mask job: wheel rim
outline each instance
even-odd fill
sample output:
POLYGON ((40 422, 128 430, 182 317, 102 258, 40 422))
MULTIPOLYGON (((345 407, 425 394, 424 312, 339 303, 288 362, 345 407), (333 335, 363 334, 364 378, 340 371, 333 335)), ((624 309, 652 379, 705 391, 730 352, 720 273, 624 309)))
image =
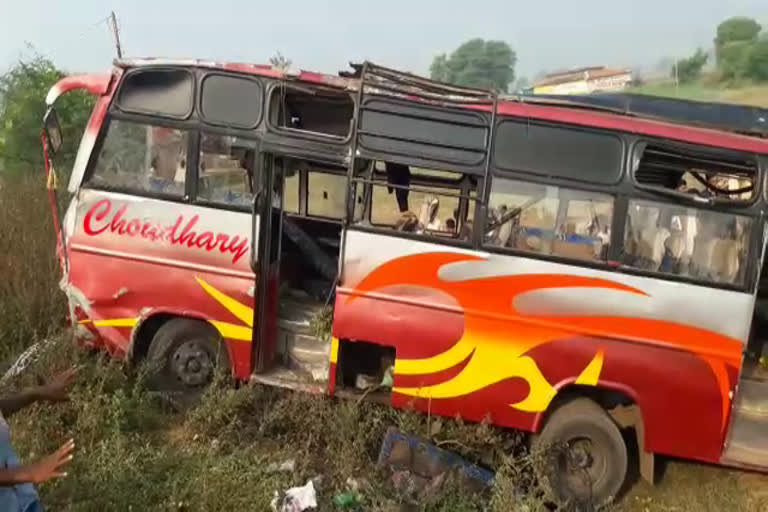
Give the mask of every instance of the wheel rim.
POLYGON ((192 340, 183 343, 175 350, 171 358, 171 369, 177 380, 187 386, 194 387, 206 384, 210 379, 213 373, 214 365, 212 356, 200 342, 192 340))
POLYGON ((608 467, 608 457, 605 449, 588 437, 576 437, 569 440, 558 457, 558 469, 563 481, 573 494, 580 497, 589 497, 594 486, 605 478, 608 467))

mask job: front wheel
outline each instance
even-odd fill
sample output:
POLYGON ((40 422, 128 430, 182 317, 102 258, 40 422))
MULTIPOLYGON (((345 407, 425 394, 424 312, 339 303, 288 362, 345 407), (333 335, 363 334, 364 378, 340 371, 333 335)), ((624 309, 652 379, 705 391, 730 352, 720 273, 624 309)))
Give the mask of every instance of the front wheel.
POLYGON ((147 357, 150 368, 150 387, 158 391, 169 391, 191 396, 199 395, 213 379, 216 371, 230 371, 226 348, 218 331, 207 322, 185 318, 175 318, 162 325, 157 331, 150 345, 147 357))
POLYGON ((540 475, 548 480, 555 499, 563 503, 568 502, 588 503, 597 506, 603 505, 615 498, 625 481, 627 473, 627 448, 617 425, 599 405, 592 400, 581 398, 565 404, 554 411, 545 424, 540 434, 533 438, 534 453, 540 456, 540 475))

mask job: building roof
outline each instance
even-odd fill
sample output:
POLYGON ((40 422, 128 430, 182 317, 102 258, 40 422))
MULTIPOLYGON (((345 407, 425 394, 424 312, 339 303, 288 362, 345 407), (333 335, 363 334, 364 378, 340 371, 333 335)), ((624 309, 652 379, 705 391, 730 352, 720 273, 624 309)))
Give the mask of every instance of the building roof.
POLYGON ((630 74, 630 69, 622 68, 588 67, 590 68, 580 68, 559 73, 555 73, 547 75, 542 79, 536 82, 535 86, 557 85, 558 84, 584 80, 593 79, 597 79, 630 74))

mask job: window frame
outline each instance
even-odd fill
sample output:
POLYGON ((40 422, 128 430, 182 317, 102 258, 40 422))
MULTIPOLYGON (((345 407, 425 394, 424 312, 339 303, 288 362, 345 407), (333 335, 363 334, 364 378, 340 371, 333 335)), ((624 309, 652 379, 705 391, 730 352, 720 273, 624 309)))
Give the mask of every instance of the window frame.
POLYGON ((352 104, 353 111, 350 121, 350 129, 345 137, 319 132, 283 127, 274 124, 271 119, 272 113, 272 98, 279 88, 288 86, 291 82, 288 80, 283 79, 273 81, 265 88, 264 102, 265 106, 263 118, 268 132, 272 132, 284 137, 330 144, 337 146, 346 146, 351 140, 355 131, 352 123, 357 119, 358 113, 358 106, 354 95, 345 89, 339 89, 328 86, 320 86, 317 84, 306 82, 298 82, 304 87, 335 91, 347 96, 352 104))
MULTIPOLYGON (((375 224, 371 221, 373 201, 373 188, 377 186, 387 187, 386 180, 376 179, 375 160, 371 168, 371 173, 365 172, 352 178, 352 182, 359 186, 364 187, 363 196, 364 200, 362 218, 356 222, 354 218, 350 218, 345 229, 389 236, 427 243, 436 243, 459 248, 475 248, 474 235, 467 241, 457 237, 442 236, 429 233, 416 233, 394 230, 392 225, 384 224, 375 224)), ((469 188, 463 184, 474 177, 477 181, 475 201, 476 205, 474 214, 476 220, 482 201, 483 184, 484 178, 471 172, 465 173, 451 169, 450 171, 462 176, 456 180, 444 179, 437 188, 454 188, 459 192, 453 196, 459 197, 459 208, 461 216, 461 200, 473 201, 469 190, 464 195, 464 188, 469 188)), ((423 179, 412 181, 410 188, 420 189, 427 180, 423 179)), ((417 167, 418 165, 411 162, 405 164, 417 167)), ((401 160, 391 160, 400 163, 404 162, 401 160)), ((435 187, 432 183, 425 185, 435 187)), ((469 210, 469 204, 467 203, 467 214, 469 210)), ((475 230, 479 224, 475 222, 475 230)))
POLYGON ((149 116, 160 119, 180 121, 185 121, 190 119, 193 115, 195 111, 198 95, 198 87, 196 74, 194 69, 162 65, 155 66, 146 66, 134 68, 127 71, 119 81, 119 86, 114 96, 113 105, 114 109, 124 114, 149 116), (124 109, 122 105, 121 96, 128 80, 131 76, 153 71, 168 71, 183 72, 188 75, 191 81, 192 85, 190 108, 186 115, 180 116, 176 116, 145 110, 124 109))
MULTIPOLYGON (((733 209, 748 209, 754 206, 761 198, 761 193, 757 190, 766 179, 763 165, 761 164, 759 155, 741 151, 730 150, 730 149, 648 137, 640 137, 633 141, 629 154, 628 177, 634 188, 643 191, 661 199, 663 194, 658 187, 641 183, 636 178, 636 166, 639 166, 642 156, 647 146, 652 144, 663 149, 682 152, 686 151, 707 153, 708 152, 729 155, 751 156, 754 160, 756 173, 754 179, 755 191, 750 199, 746 201, 736 201, 724 199, 705 202, 698 201, 680 192, 680 204, 689 204, 699 208, 709 209, 717 211, 729 212, 733 209)), ((765 190, 766 195, 765 199, 768 200, 768 190, 765 190)))
POLYGON ((619 205, 622 196, 616 191, 614 186, 602 188, 593 184, 589 186, 574 186, 569 183, 560 183, 564 180, 530 179, 518 175, 508 176, 497 173, 492 176, 488 189, 488 196, 485 200, 485 209, 483 213, 482 230, 478 249, 492 253, 540 259, 568 265, 573 265, 608 270, 616 270, 618 266, 615 257, 617 249, 616 236, 617 211, 621 211, 619 205), (596 193, 611 199, 612 205, 612 211, 610 227, 610 243, 607 255, 605 260, 595 259, 587 260, 552 254, 548 254, 520 249, 513 247, 504 247, 487 244, 483 238, 487 225, 487 219, 494 179, 502 179, 521 182, 532 185, 557 187, 579 193, 596 193))
POLYGON ((561 122, 554 122, 545 120, 511 116, 499 116, 494 127, 494 143, 491 148, 490 158, 491 162, 491 171, 494 175, 512 173, 525 176, 524 180, 534 181, 539 179, 571 183, 577 185, 611 188, 621 185, 625 179, 626 174, 625 170, 628 153, 628 142, 621 132, 605 130, 561 122), (619 142, 620 148, 619 166, 615 181, 599 182, 571 177, 558 174, 539 172, 528 169, 522 169, 500 166, 496 157, 496 150, 498 143, 504 141, 499 139, 498 128, 505 123, 512 123, 532 125, 548 128, 561 129, 610 137, 615 139, 619 142))
MULTIPOLYGON (((255 154, 253 175, 253 188, 257 190, 261 189, 263 181, 261 159, 262 152, 258 138, 254 137, 246 137, 229 133, 199 127, 195 131, 194 155, 195 155, 194 167, 190 166, 187 170, 187 179, 192 184, 194 190, 190 192, 191 201, 194 205, 210 208, 241 212, 252 212, 252 199, 249 206, 229 204, 207 200, 199 196, 199 180, 200 176, 199 161, 201 142, 203 134, 224 137, 236 136, 249 141, 253 141, 253 150, 255 154)), ((251 195, 255 195, 255 191, 251 195)))
POLYGON ((178 203, 193 203, 193 197, 190 188, 190 170, 193 156, 196 165, 197 159, 195 153, 197 134, 197 127, 189 122, 182 122, 160 117, 150 117, 145 115, 129 114, 123 114, 108 112, 102 123, 93 148, 89 157, 80 189, 95 190, 103 192, 118 193, 136 197, 141 197, 178 203), (150 126, 154 126, 179 130, 187 132, 187 143, 185 185, 184 194, 178 195, 142 190, 129 189, 121 187, 101 186, 91 181, 110 127, 113 121, 123 121, 150 126))
POLYGON ((199 117, 203 124, 227 129, 242 130, 254 130, 261 124, 265 114, 265 87, 263 81, 255 77, 238 74, 234 74, 217 71, 203 73, 199 81, 199 91, 195 91, 195 105, 199 114, 199 117), (261 94, 261 107, 259 116, 255 123, 247 126, 224 122, 210 120, 205 114, 203 104, 205 85, 206 80, 211 77, 222 77, 251 82, 257 84, 261 94))

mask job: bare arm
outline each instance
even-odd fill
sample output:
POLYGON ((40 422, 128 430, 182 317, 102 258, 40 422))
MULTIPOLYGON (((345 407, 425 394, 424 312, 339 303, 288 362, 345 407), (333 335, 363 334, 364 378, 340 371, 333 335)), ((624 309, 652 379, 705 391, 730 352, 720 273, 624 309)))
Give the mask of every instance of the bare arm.
POLYGON ((39 392, 39 388, 30 388, 30 389, 22 391, 14 395, 0 398, 0 411, 2 411, 3 416, 8 417, 42 398, 39 392))
POLYGON ((58 478, 67 476, 66 472, 60 471, 63 466, 72 460, 75 445, 74 440, 70 440, 52 454, 34 463, 15 468, 0 469, 0 486, 9 486, 26 483, 30 483, 37 484, 54 478, 58 478))
POLYGON ((74 381, 77 372, 77 368, 72 368, 53 377, 47 384, 40 386, 28 389, 14 395, 0 398, 0 410, 5 417, 9 417, 13 414, 39 400, 56 401, 63 401, 67 399, 68 390, 74 381))

